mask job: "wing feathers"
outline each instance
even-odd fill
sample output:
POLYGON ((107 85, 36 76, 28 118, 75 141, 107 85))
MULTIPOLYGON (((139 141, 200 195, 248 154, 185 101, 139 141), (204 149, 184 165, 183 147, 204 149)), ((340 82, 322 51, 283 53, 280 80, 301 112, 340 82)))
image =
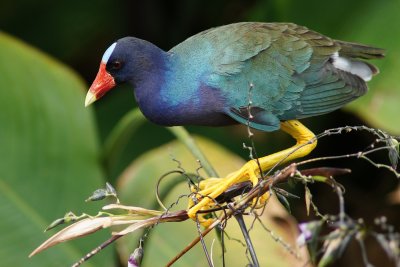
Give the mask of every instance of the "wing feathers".
POLYGON ((364 80, 361 78, 348 72, 343 71, 335 68, 329 63, 325 67, 327 70, 325 75, 330 82, 326 83, 314 84, 311 86, 306 86, 300 99, 297 114, 298 118, 318 115, 333 111, 343 106, 367 92, 367 86, 364 80), (332 79, 337 79, 336 81, 332 81, 332 79))
POLYGON ((359 44, 334 40, 304 27, 288 23, 237 23, 208 30, 192 37, 186 41, 187 45, 181 45, 177 48, 193 55, 192 59, 207 58, 207 62, 199 65, 204 67, 204 83, 213 88, 220 91, 228 107, 223 112, 242 124, 249 120, 242 107, 247 105, 249 83, 255 84, 252 92, 255 116, 250 122, 250 126, 265 131, 269 131, 279 128, 279 120, 297 119, 327 113, 339 108, 367 92, 366 81, 379 72, 376 67, 362 60, 380 58, 384 56, 384 50, 359 44), (208 55, 199 57, 195 51, 206 51, 208 55))

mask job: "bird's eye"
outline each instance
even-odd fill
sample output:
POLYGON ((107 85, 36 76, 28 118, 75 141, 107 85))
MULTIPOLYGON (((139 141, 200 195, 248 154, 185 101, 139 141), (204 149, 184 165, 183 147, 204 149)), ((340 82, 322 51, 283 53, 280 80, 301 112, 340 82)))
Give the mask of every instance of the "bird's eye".
POLYGON ((112 70, 119 70, 122 66, 122 62, 117 60, 112 62, 111 62, 110 66, 112 70))

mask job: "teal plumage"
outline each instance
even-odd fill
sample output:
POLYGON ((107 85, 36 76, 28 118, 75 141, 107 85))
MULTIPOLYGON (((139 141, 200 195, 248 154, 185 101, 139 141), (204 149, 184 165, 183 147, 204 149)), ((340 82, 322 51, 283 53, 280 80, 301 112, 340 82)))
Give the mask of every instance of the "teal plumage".
POLYGON ((166 52, 148 42, 132 37, 123 38, 118 41, 108 60, 106 68, 118 83, 130 82, 135 89, 136 99, 145 116, 156 123, 164 125, 185 125, 189 124, 218 126, 240 122, 245 125, 248 121, 251 127, 265 131, 271 131, 279 129, 281 121, 297 119, 324 114, 337 109, 367 92, 366 82, 379 70, 361 59, 382 58, 384 51, 380 49, 341 41, 337 41, 301 26, 289 23, 265 23, 243 22, 210 29, 194 35, 166 52), (113 70, 112 64, 116 61, 124 63, 118 70, 113 70), (251 118, 248 111, 249 101, 251 101, 251 118))
MULTIPOLYGON (((227 100, 225 112, 239 122, 246 123, 248 119, 248 113, 246 109, 250 96, 256 119, 250 125, 255 128, 266 131, 279 129, 279 120, 298 119, 323 114, 339 108, 365 93, 367 89, 364 81, 359 77, 335 68, 331 63, 332 57, 337 52, 341 55, 342 47, 344 56, 351 57, 378 58, 382 56, 382 50, 369 47, 336 41, 298 25, 286 23, 249 23, 232 24, 208 30, 191 37, 169 51, 179 55, 186 59, 186 64, 194 63, 193 67, 199 70, 199 66, 206 66, 199 75, 204 83, 223 92, 221 97, 227 100), (249 95, 250 84, 254 85, 249 95)), ((375 74, 377 70, 370 65, 365 66, 370 66, 375 74)), ((188 65, 184 69, 191 69, 188 65)))

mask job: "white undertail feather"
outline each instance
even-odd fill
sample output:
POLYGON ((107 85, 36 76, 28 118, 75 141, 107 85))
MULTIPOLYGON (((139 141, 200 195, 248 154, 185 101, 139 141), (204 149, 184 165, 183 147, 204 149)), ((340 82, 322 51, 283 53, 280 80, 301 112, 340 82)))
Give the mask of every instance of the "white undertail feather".
POLYGON ((350 60, 350 59, 344 57, 340 57, 337 51, 336 53, 332 55, 333 63, 334 67, 341 70, 351 73, 358 76, 364 80, 365 81, 369 81, 371 80, 373 75, 373 71, 368 64, 361 61, 350 60))

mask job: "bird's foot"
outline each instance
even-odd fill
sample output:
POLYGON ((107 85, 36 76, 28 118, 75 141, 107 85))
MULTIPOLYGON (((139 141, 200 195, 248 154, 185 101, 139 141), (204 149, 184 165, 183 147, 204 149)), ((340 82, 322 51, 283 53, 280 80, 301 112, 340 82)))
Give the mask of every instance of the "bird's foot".
MULTIPOLYGON (((193 195, 189 202, 188 216, 194 220, 198 220, 200 224, 206 227, 210 225, 214 220, 205 218, 205 214, 207 214, 207 210, 214 210, 222 205, 216 199, 225 192, 232 186, 238 183, 246 181, 250 181, 254 187, 258 183, 260 171, 258 164, 254 159, 245 164, 242 168, 237 171, 230 174, 224 178, 211 178, 201 181, 197 190, 193 189, 193 195)), ((253 207, 259 207, 265 203, 269 196, 268 193, 253 200, 253 207)))
MULTIPOLYGON (((225 178, 211 178, 200 182, 199 191, 193 190, 193 197, 189 202, 188 216, 193 219, 198 219, 200 223, 206 226, 213 222, 203 216, 208 210, 217 208, 221 205, 215 199, 233 185, 241 182, 248 181, 252 182, 253 188, 258 182, 260 173, 265 172, 281 164, 307 155, 315 148, 317 141, 315 135, 297 120, 281 121, 281 129, 291 135, 298 142, 290 148, 283 150, 261 158, 247 162, 242 168, 237 171, 230 174, 225 178)), ((263 196, 257 197, 253 202, 253 207, 261 207, 269 197, 268 193, 263 196)))

